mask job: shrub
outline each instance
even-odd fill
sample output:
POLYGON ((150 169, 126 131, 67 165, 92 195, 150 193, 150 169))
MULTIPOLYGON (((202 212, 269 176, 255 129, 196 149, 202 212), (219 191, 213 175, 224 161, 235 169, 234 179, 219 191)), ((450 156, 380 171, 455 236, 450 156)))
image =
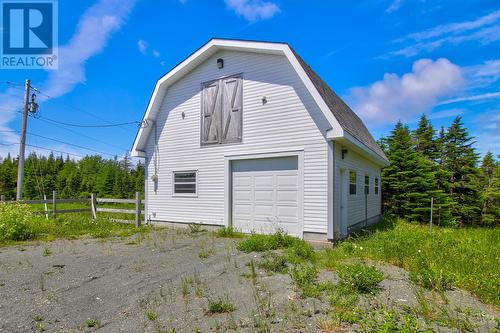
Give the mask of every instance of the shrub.
POLYGON ((341 280, 341 284, 350 288, 355 291, 362 293, 374 293, 377 289, 378 283, 382 281, 384 277, 382 273, 377 270, 376 268, 367 266, 360 264, 350 264, 348 265, 343 265, 338 268, 337 272, 341 280))
POLYGON ((31 209, 28 205, 15 203, 17 204, 0 204, 0 240, 11 241, 19 241, 31 238, 31 232, 29 226, 30 222, 33 218, 31 209))
POLYGON ((287 269, 287 262, 286 258, 282 255, 278 253, 274 252, 266 252, 260 260, 258 261, 257 266, 269 272, 286 273, 287 269))
POLYGON ((213 314, 216 313, 228 313, 234 311, 234 306, 232 302, 226 294, 224 297, 220 297, 219 296, 217 300, 209 300, 208 307, 208 312, 213 314))

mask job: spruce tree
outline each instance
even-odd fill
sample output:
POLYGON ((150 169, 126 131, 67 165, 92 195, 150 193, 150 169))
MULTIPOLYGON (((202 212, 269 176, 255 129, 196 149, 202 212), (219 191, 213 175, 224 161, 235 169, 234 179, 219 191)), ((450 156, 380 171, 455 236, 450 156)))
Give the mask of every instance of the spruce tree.
POLYGON ((456 204, 453 213, 462 223, 470 224, 479 222, 480 212, 480 207, 478 185, 478 170, 477 168, 478 156, 472 146, 474 144, 473 139, 468 133, 461 120, 461 117, 456 117, 447 132, 444 138, 443 149, 443 167, 449 174, 449 192, 453 200, 456 204))
POLYGON ((484 157, 480 168, 481 190, 481 221, 483 225, 494 225, 500 223, 500 163, 496 161, 492 153, 488 152, 484 157))
POLYGON ((413 132, 413 136, 415 141, 415 147, 416 151, 420 153, 426 157, 434 161, 436 160, 438 152, 437 147, 435 136, 435 131, 431 123, 423 113, 420 119, 417 129, 413 132))

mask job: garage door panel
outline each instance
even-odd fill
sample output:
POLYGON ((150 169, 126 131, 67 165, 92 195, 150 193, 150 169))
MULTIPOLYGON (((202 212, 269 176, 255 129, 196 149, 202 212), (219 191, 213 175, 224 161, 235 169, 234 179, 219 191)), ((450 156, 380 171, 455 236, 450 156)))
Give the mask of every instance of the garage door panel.
POLYGON ((235 175, 233 178, 233 184, 234 188, 244 188, 242 187, 251 188, 252 178, 249 174, 248 176, 243 175, 235 175))
POLYGON ((251 216, 252 214, 253 208, 251 204, 236 204, 234 205, 233 206, 233 214, 236 216, 242 215, 251 216))
POLYGON ((277 209, 277 214, 281 219, 282 217, 291 218, 289 217, 296 219, 298 216, 297 211, 297 207, 295 206, 278 206, 277 209))
POLYGON ((255 216, 266 217, 270 217, 270 218, 274 217, 274 206, 271 204, 266 205, 255 203, 254 208, 254 214, 255 216))
POLYGON ((250 202, 252 199, 252 192, 249 190, 235 190, 233 193, 233 200, 237 203, 241 201, 250 202))
POLYGON ((297 174, 290 174, 282 175, 278 174, 276 177, 277 184, 278 188, 283 187, 292 187, 296 188, 297 186, 298 179, 297 178, 297 174))
POLYGON ((272 202, 274 194, 274 189, 262 190, 259 189, 254 191, 254 197, 255 201, 261 201, 272 202))
POLYGON ((279 203, 288 203, 297 204, 297 199, 298 194, 296 190, 278 190, 276 194, 276 201, 279 203))
POLYGON ((273 176, 271 175, 255 175, 254 178, 254 184, 255 188, 273 188, 273 176))
POLYGON ((287 157, 285 158, 274 158, 246 161, 237 161, 233 168, 233 226, 244 232, 273 233, 280 228, 291 235, 300 235, 299 226, 299 194, 298 165, 296 157, 287 157))

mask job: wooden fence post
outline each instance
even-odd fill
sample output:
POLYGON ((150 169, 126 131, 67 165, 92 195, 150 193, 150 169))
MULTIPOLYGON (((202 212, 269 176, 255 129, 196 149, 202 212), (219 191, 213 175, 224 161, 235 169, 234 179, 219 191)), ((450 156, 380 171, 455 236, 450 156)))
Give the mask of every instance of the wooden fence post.
POLYGON ((141 223, 141 202, 140 193, 138 192, 136 192, 135 198, 136 203, 135 222, 136 227, 140 227, 141 223))
POLYGON ((97 206, 96 195, 93 193, 91 193, 91 200, 90 198, 91 203, 91 207, 92 219, 96 219, 97 217, 97 206))
POLYGON ((52 205, 53 213, 53 218, 56 218, 57 211, 56 198, 56 191, 53 191, 52 205))
POLYGON ((0 198, 0 200, 2 203, 6 201, 5 199, 5 195, 1 195, 0 198))

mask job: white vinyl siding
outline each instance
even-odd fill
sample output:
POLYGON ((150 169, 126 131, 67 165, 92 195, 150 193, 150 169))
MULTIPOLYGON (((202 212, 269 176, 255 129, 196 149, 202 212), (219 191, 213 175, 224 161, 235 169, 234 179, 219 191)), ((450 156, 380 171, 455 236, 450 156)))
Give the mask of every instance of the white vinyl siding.
MULTIPOLYGON (((356 152, 352 149, 348 148, 348 152, 342 160, 341 145, 336 144, 335 149, 335 168, 334 175, 335 179, 340 179, 340 169, 355 171, 358 175, 356 184, 358 189, 356 195, 347 195, 347 226, 351 226, 365 221, 365 197, 367 201, 367 219, 381 215, 381 198, 380 191, 377 196, 374 191, 370 190, 368 195, 364 195, 365 183, 365 176, 369 176, 369 184, 374 177, 380 180, 380 167, 356 152)), ((340 221, 340 197, 340 183, 336 181, 334 187, 334 221, 340 221)))
POLYGON ((151 176, 155 172, 151 157, 154 150, 153 135, 149 136, 147 151, 147 210, 149 218, 161 221, 225 225, 225 156, 302 150, 303 154, 303 220, 305 232, 327 233, 327 175, 328 161, 325 134, 330 127, 323 114, 292 67, 284 56, 228 51, 220 51, 213 55, 167 89, 156 123, 158 134, 158 184, 155 192, 151 176), (243 92, 243 126, 241 143, 200 146, 201 83, 229 76, 242 72, 243 92), (197 198, 172 196, 172 172, 177 170, 197 170, 197 198), (216 58, 224 58, 224 69, 217 69, 216 58), (264 96, 268 103, 262 102, 264 96))

